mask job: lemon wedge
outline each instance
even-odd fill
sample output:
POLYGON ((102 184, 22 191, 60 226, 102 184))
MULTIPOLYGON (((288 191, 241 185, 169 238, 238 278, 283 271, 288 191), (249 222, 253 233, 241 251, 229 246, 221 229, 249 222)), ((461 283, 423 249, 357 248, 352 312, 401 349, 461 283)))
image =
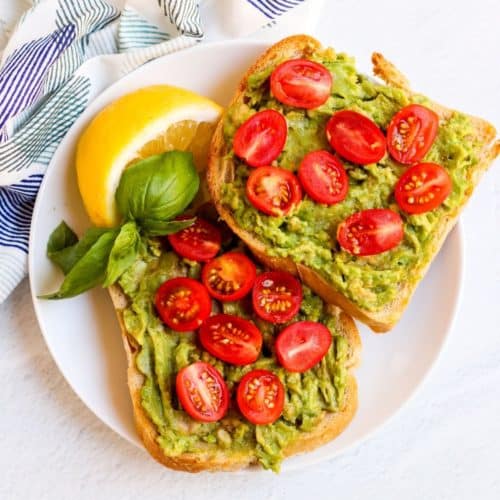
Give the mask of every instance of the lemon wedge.
POLYGON ((90 218, 95 225, 103 227, 113 227, 121 221, 115 203, 115 192, 124 169, 135 162, 149 156, 171 150, 192 151, 196 168, 201 171, 205 168, 210 141, 215 125, 221 114, 223 108, 209 99, 184 89, 165 85, 157 85, 144 88, 123 96, 99 112, 84 131, 77 144, 76 157, 76 166, 79 189, 86 209, 90 218))

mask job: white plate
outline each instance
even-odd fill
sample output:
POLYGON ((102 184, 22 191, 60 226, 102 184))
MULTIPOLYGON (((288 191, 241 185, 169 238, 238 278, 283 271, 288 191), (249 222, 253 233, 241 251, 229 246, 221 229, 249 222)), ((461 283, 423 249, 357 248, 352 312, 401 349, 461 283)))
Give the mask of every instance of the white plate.
MULTIPOLYGON (((38 300, 36 296, 56 289, 62 277, 46 257, 45 248, 49 234, 64 218, 80 235, 89 225, 77 188, 73 160, 75 142, 83 128, 102 107, 124 94, 151 84, 166 83, 188 88, 214 99, 223 105, 227 104, 241 75, 267 45, 260 42, 236 41, 202 45, 154 61, 142 67, 109 88, 93 102, 71 129, 56 152, 41 187, 33 215, 29 262, 32 296, 40 327, 53 357, 62 373, 83 402, 107 425, 135 445, 141 445, 135 430, 126 379, 126 364, 118 325, 110 299, 104 290, 97 289, 76 298, 59 301, 38 300)), ((422 383, 443 348, 446 337, 451 330, 460 295, 463 269, 463 238, 458 227, 451 234, 427 276, 421 284, 402 320, 389 335, 376 335, 360 324, 363 343, 363 362, 356 372, 359 388, 359 409, 353 422, 339 438, 313 452, 293 457, 284 463, 283 470, 298 468, 329 458, 366 437, 396 413, 422 383)))

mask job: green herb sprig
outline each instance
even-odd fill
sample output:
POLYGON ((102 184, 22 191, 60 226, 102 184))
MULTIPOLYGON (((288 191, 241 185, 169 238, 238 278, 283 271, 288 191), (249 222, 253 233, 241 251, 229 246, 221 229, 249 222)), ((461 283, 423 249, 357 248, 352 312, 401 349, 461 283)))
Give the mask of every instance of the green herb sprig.
POLYGON ((117 207, 123 219, 122 224, 116 228, 89 228, 79 241, 70 227, 63 221, 50 235, 47 246, 47 255, 64 273, 65 277, 58 291, 40 297, 48 299, 59 299, 73 297, 98 285, 107 287, 116 282, 123 273, 135 260, 143 245, 142 236, 157 236, 175 233, 193 224, 195 219, 172 220, 187 208, 198 192, 200 180, 193 162, 192 154, 187 152, 172 151, 146 158, 127 168, 122 174, 115 196, 117 207))

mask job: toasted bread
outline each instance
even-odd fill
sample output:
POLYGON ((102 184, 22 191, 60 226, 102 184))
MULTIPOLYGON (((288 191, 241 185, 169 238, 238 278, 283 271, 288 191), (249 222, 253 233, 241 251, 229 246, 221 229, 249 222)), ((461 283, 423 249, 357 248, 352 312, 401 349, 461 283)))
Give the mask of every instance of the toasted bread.
MULTIPOLYGON (((251 451, 229 454, 222 448, 207 447, 206 453, 186 453, 174 456, 167 456, 157 442, 158 432, 155 426, 146 413, 141 403, 141 390, 145 378, 136 366, 136 357, 138 349, 132 338, 127 332, 123 319, 122 312, 129 302, 126 296, 118 285, 113 285, 109 290, 121 326, 123 344, 126 352, 128 366, 127 377, 134 413, 136 427, 137 431, 149 453, 160 463, 170 468, 189 472, 212 471, 228 471, 240 469, 256 463, 257 459, 251 451)), ((335 306, 328 306, 330 313, 339 317, 343 335, 347 338, 350 348, 350 371, 346 385, 344 409, 336 413, 330 413, 324 412, 323 417, 313 430, 309 432, 301 432, 300 437, 284 450, 284 455, 287 456, 311 450, 332 440, 344 430, 353 418, 357 408, 357 388, 356 381, 351 370, 358 364, 361 347, 361 343, 357 329, 352 318, 335 306)))
MULTIPOLYGON (((298 276, 311 288, 327 302, 336 304, 349 314, 365 323, 376 332, 387 332, 397 323, 419 283, 400 283, 395 299, 376 311, 371 311, 364 309, 355 303, 338 290, 315 270, 295 261, 290 258, 274 257, 269 256, 265 243, 254 234, 240 227, 228 207, 223 204, 221 198, 221 188, 224 182, 231 181, 234 170, 233 161, 228 154, 229 149, 225 142, 223 131, 224 115, 216 128, 212 141, 208 173, 208 181, 211 194, 220 215, 231 228, 248 246, 260 261, 269 267, 288 271, 298 276)), ((296 35, 285 39, 270 47, 249 69, 240 82, 230 106, 242 101, 249 76, 273 67, 285 59, 305 57, 313 51, 321 48, 321 44, 313 38, 303 35, 296 35)), ((480 118, 469 117, 474 131, 474 136, 484 145, 478 155, 479 160, 473 169, 469 169, 469 175, 465 201, 469 198, 484 171, 500 153, 500 142, 495 140, 496 132, 493 126, 480 118)), ((399 88, 408 94, 412 95, 407 79, 389 62, 381 54, 375 53, 372 58, 374 73, 390 86, 399 88)), ((431 251, 432 256, 436 255, 453 227, 464 204, 460 205, 456 211, 447 218, 441 218, 434 236, 431 251)), ((453 111, 433 102, 433 108, 442 119, 450 116, 453 111)), ((422 278, 433 259, 431 258, 420 272, 422 278)))

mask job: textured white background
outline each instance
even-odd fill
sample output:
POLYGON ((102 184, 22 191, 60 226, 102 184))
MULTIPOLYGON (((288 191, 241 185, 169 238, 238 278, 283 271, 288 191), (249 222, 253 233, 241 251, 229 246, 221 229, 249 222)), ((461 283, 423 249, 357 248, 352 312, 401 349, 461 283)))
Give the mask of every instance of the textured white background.
MULTIPOLYGON (((97 420, 74 394, 59 373, 44 344, 33 311, 26 280, 0 309, 0 496, 1 500, 170 498, 175 499, 221 498, 290 499, 320 498, 363 499, 500 499, 500 193, 500 161, 486 176, 463 215, 466 240, 465 292, 452 338, 430 378, 414 399, 374 437, 339 457, 297 473, 245 475, 190 475, 168 471, 152 461, 145 453, 124 441, 97 420)), ((458 1, 454 0, 376 1, 328 1, 315 33, 322 41, 355 54, 366 68, 370 50, 377 49, 394 61, 410 78, 415 88, 445 103, 488 118, 500 128, 500 3, 496 0, 458 1)), ((0 19, 7 1, 0 0, 0 19)), ((435 293, 447 293, 446 282, 435 293)), ((387 379, 388 392, 393 381, 387 379)))

